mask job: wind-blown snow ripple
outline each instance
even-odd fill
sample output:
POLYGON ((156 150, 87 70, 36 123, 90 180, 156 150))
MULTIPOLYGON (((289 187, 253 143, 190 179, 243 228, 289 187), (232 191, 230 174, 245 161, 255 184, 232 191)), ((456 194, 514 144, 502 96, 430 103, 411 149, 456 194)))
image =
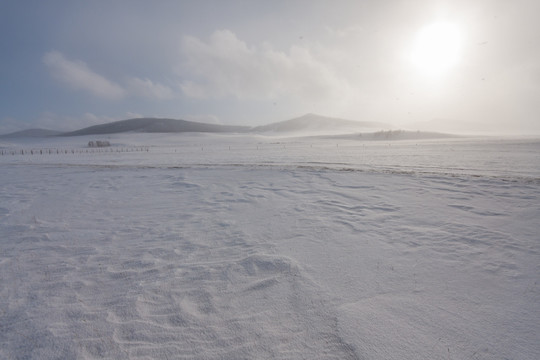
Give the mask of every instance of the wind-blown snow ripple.
MULTIPOLYGON (((37 169, 36 174, 23 180, 29 188, 27 207, 18 209, 10 218, 2 222, 2 255, 0 261, 2 280, 0 284, 2 327, 0 331, 1 356, 5 358, 186 358, 202 359, 301 358, 356 358, 352 348, 341 338, 336 326, 336 314, 326 302, 324 293, 306 277, 298 263, 286 256, 275 254, 272 245, 249 235, 243 230, 244 220, 237 217, 235 206, 254 206, 258 200, 241 196, 230 184, 208 183, 203 178, 189 179, 190 172, 174 170, 81 170, 59 169, 52 174, 45 174, 37 169), (47 192, 32 192, 35 183, 48 183, 47 192)), ((22 168, 15 168, 10 180, 15 184, 22 168)))
MULTIPOLYGON (((30 158, 12 156, 0 161, 0 358, 45 359, 251 359, 256 358, 303 359, 475 359, 539 359, 540 307, 540 245, 539 241, 540 191, 536 167, 525 169, 522 160, 511 171, 474 166, 453 167, 454 160, 433 170, 406 157, 396 165, 394 145, 379 148, 369 156, 357 147, 353 149, 317 144, 309 154, 304 143, 284 144, 261 144, 268 150, 263 157, 242 151, 226 157, 222 143, 177 154, 169 148, 146 153, 30 158), (284 146, 297 146, 290 154, 284 146)), ((535 152, 521 149, 516 156, 507 153, 503 159, 517 159, 535 160, 535 152)), ((417 157, 418 149, 412 144, 407 150, 417 157)))

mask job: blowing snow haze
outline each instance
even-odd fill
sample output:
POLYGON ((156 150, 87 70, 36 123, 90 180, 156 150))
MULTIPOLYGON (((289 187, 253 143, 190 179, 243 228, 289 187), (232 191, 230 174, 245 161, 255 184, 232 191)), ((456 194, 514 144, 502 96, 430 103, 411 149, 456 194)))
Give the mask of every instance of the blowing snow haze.
POLYGON ((158 0, 70 1, 0 0, 0 211, 0 359, 266 359, 359 360, 540 359, 540 85, 540 0, 297 0, 293 1, 243 0, 158 0))
POLYGON ((517 134, 539 133, 540 49, 536 35, 540 29, 535 15, 540 13, 540 3, 536 1, 390 1, 344 1, 246 2, 236 1, 220 2, 162 1, 155 3, 122 0, 109 3, 59 1, 52 3, 7 0, 0 5, 0 64, 0 134, 33 128, 74 130, 125 119, 144 117, 178 119, 212 124, 256 127, 308 113, 324 114, 334 118, 387 123, 402 129, 517 134))
POLYGON ((312 114, 307 114, 297 118, 256 127, 212 124, 178 119, 154 118, 137 118, 118 121, 83 128, 78 130, 65 132, 43 129, 31 129, 0 135, 0 138, 40 137, 63 136, 104 135, 126 133, 242 133, 292 136, 313 135, 354 134, 386 130, 391 128, 388 124, 373 122, 364 122, 333 118, 312 114))

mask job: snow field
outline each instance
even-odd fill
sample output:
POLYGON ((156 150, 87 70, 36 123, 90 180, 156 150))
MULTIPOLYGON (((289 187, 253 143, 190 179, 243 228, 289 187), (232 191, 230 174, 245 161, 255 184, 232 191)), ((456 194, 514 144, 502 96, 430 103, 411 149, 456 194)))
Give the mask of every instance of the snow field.
POLYGON ((126 153, 119 156, 44 158, 23 161, 1 160, 0 170, 0 359, 268 359, 540 359, 540 299, 539 182, 521 179, 537 169, 509 177, 503 170, 477 171, 482 176, 428 171, 372 171, 352 162, 353 155, 343 149, 331 155, 326 143, 326 158, 312 157, 303 150, 286 156, 275 148, 234 158, 211 152, 190 145, 190 156, 179 157, 170 149, 158 148, 147 154, 126 153))

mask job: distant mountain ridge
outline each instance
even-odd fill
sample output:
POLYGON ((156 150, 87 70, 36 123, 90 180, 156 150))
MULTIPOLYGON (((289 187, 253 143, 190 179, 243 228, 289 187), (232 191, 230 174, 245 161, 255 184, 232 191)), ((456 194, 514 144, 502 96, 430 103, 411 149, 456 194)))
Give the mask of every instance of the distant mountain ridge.
POLYGON ((133 119, 123 120, 89 127, 74 131, 61 134, 61 136, 103 135, 104 134, 111 134, 129 132, 152 133, 169 133, 192 132, 211 132, 215 133, 236 132, 244 132, 250 129, 250 127, 242 126, 232 126, 193 122, 191 121, 170 119, 166 118, 135 118, 133 119))
POLYGON ((309 132, 348 131, 359 131, 369 129, 375 129, 379 130, 391 127, 387 124, 377 122, 348 120, 323 116, 314 114, 306 114, 302 116, 292 119, 252 128, 252 132, 275 132, 279 133, 288 132, 309 132))
POLYGON ((387 124, 375 122, 347 120, 322 116, 314 114, 307 114, 300 117, 256 127, 224 125, 213 124, 166 118, 135 118, 87 127, 75 131, 63 132, 41 129, 35 129, 25 130, 0 136, 2 138, 29 137, 66 136, 102 135, 134 132, 141 133, 175 133, 192 132, 215 133, 278 133, 282 134, 291 133, 351 133, 369 130, 373 131, 391 128, 387 124))
POLYGON ((14 132, 6 134, 0 135, 0 138, 6 139, 13 138, 19 138, 23 137, 32 138, 36 138, 56 136, 62 134, 62 131, 47 130, 49 129, 33 128, 35 129, 30 129, 19 131, 14 132))

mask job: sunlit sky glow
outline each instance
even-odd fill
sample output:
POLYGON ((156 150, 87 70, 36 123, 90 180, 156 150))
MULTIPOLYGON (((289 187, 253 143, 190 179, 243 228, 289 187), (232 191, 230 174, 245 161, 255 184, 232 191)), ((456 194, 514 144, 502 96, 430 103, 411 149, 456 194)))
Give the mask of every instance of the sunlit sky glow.
POLYGON ((540 11, 540 2, 535 0, 423 1, 213 1, 25 1, 7 0, 0 3, 0 133, 35 127, 64 130, 140 116, 166 117, 225 124, 258 125, 312 113, 355 120, 382 121, 404 128, 458 132, 540 133, 540 27, 536 18, 540 11))
POLYGON ((418 70, 430 76, 436 77, 443 74, 457 64, 460 60, 461 40, 462 42, 460 31, 457 24, 449 23, 434 23, 423 27, 418 33, 411 54, 411 60, 418 70))

